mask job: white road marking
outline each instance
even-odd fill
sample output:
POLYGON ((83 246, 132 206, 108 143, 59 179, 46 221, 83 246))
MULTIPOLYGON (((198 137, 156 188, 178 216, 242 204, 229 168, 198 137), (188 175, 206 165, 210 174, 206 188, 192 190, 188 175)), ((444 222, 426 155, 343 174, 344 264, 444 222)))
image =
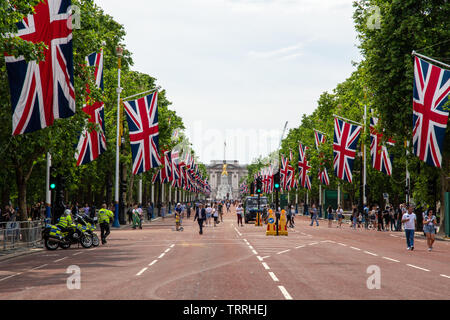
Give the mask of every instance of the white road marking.
POLYGON ((346 244, 340 243, 336 243, 342 246, 348 246, 346 244))
POLYGON ((44 267, 48 265, 49 264, 46 264, 39 266, 32 269, 30 270, 36 270, 44 267))
POLYGON ((79 253, 74 253, 73 256, 79 255, 80 254, 84 252, 77 252, 79 253))
POLYGON ((364 252, 364 253, 374 256, 379 256, 376 254, 371 252, 365 251, 364 252))
POLYGON ((278 286, 278 287, 284 296, 287 300, 291 300, 293 299, 284 287, 285 286, 278 286))
POLYGON ((406 265, 420 270, 422 270, 428 272, 430 272, 430 270, 416 266, 415 265, 408 264, 406 265))
POLYGON ((395 262, 399 262, 401 261, 397 260, 387 257, 381 257, 384 259, 389 260, 395 262))
POLYGON ((262 259, 264 259, 269 257, 271 256, 266 256, 262 257, 262 259))
POLYGON ((63 260, 67 258, 68 257, 63 257, 65 258, 58 259, 54 261, 55 263, 63 260))
POLYGON ((312 242, 314 243, 310 243, 307 245, 314 245, 319 243, 317 242, 312 242))
POLYGON ((330 240, 326 240, 330 243, 335 243, 337 242, 330 240))
POLYGON ((269 274, 273 280, 273 281, 278 282, 279 282, 279 280, 275 275, 273 272, 269 272, 269 274))
POLYGON ((350 248, 356 250, 360 251, 361 249, 354 247, 351 246, 350 248))
POLYGON ((262 262, 262 264, 266 270, 269 270, 271 268, 266 264, 268 263, 262 262))
POLYGON ((296 249, 305 247, 305 245, 301 245, 294 248, 296 248, 296 249))
POLYGON ((241 236, 243 235, 238 231, 238 229, 236 227, 234 228, 237 233, 241 236))
POLYGON ((166 253, 163 253, 157 258, 161 259, 165 254, 166 253))
POLYGON ((286 250, 276 253, 279 254, 280 254, 290 251, 290 249, 286 250))
POLYGON ((258 254, 257 251, 253 250, 252 251, 253 253, 257 255, 258 254))
POLYGON ((251 250, 255 250, 254 249, 250 244, 249 247, 251 250))
POLYGON ((440 276, 445 277, 450 279, 450 276, 444 275, 445 274, 440 274, 440 276))
POLYGON ((172 248, 176 245, 174 244, 173 244, 169 247, 172 248))
POLYGON ((19 275, 19 272, 18 274, 14 274, 1 279, 0 280, 1 281, 8 279, 15 276, 19 275))
POLYGON ((169 248, 164 251, 166 253, 170 251, 172 249, 169 248))
POLYGON ((149 265, 150 266, 151 266, 157 262, 159 260, 156 259, 152 261, 149 265))
POLYGON ((257 256, 258 260, 263 261, 263 258, 259 256, 257 256))
POLYGON ((144 268, 139 272, 135 275, 138 276, 139 276, 149 268, 146 267, 144 268))

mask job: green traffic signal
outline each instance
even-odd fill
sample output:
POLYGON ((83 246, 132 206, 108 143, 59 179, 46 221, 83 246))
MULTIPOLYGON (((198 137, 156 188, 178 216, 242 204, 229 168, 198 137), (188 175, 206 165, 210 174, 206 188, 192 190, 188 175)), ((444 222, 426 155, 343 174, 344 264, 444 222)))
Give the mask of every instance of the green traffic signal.
POLYGON ((56 188, 56 184, 55 183, 51 183, 50 185, 50 189, 52 189, 52 190, 56 188))
POLYGON ((277 189, 281 186, 279 184, 275 184, 275 188, 277 189))

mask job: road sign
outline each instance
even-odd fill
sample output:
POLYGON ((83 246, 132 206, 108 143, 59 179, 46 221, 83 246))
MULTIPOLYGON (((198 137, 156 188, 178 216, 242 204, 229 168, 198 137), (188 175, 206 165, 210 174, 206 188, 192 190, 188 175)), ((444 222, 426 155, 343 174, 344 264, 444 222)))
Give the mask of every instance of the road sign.
POLYGON ((386 200, 390 199, 389 198, 389 194, 387 193, 383 193, 383 198, 386 200))
POLYGON ((269 224, 270 223, 274 223, 275 222, 273 218, 269 218, 271 219, 268 219, 269 224))

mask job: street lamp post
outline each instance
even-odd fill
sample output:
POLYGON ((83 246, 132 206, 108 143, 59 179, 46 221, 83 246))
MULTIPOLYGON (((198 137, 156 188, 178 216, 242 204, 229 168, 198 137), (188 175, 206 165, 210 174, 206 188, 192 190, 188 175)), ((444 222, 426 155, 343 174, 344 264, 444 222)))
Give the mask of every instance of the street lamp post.
POLYGON ((116 48, 116 52, 118 59, 118 80, 117 93, 118 97, 117 98, 117 115, 116 148, 116 152, 115 175, 115 215, 114 220, 113 227, 120 228, 119 221, 119 163, 120 141, 120 97, 122 89, 120 85, 121 75, 121 59, 123 55, 123 48, 119 46, 116 48))

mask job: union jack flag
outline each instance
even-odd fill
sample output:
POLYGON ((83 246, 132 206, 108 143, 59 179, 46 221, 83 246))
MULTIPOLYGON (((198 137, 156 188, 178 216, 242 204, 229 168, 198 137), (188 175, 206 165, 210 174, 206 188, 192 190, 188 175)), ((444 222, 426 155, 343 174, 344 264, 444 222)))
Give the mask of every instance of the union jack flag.
POLYGON ((161 159, 162 164, 162 168, 159 169, 157 173, 153 175, 152 182, 153 183, 158 182, 163 183, 167 183, 171 181, 171 164, 170 153, 169 151, 165 151, 163 152, 164 156, 161 159))
POLYGON ((309 162, 307 160, 306 151, 309 149, 306 145, 304 148, 300 142, 299 147, 299 159, 298 163, 299 171, 299 175, 300 185, 305 188, 307 188, 311 191, 311 185, 310 176, 308 176, 308 172, 311 168, 311 166, 309 166, 309 162))
POLYGON ((288 177, 287 181, 288 185, 287 186, 288 190, 295 189, 297 189, 298 185, 298 184, 295 178, 295 170, 293 166, 292 167, 293 159, 293 154, 291 149, 290 152, 290 161, 288 164, 288 177))
POLYGON ((158 91, 137 100, 123 102, 126 113, 133 159, 132 171, 134 175, 144 172, 161 165, 161 161, 158 150, 158 137, 159 133, 158 120, 158 113, 157 100, 158 91))
MULTIPOLYGON (((87 121, 93 125, 91 128, 85 127, 80 137, 75 155, 75 159, 77 160, 77 166, 88 163, 98 158, 100 154, 106 150, 106 143, 104 117, 104 102, 94 101, 93 103, 89 103, 91 99, 89 98, 90 90, 88 85, 86 89, 87 94, 86 103, 82 110, 91 117, 87 121)), ((86 60, 88 66, 95 66, 95 70, 94 73, 96 86, 103 90, 103 52, 101 49, 100 53, 94 53, 88 56, 86 60)))
MULTIPOLYGON (((324 156, 322 152, 319 157, 320 157, 320 165, 319 169, 318 178, 321 182, 323 184, 327 186, 331 183, 330 182, 328 174, 327 169, 324 165, 324 160, 323 162, 324 156)), ((315 139, 316 149, 319 150, 320 146, 325 143, 326 139, 326 136, 316 130, 314 130, 315 135, 315 139)))
POLYGON ((171 175, 172 187, 181 187, 180 176, 180 174, 178 166, 179 155, 179 151, 175 149, 173 149, 171 153, 171 175))
POLYGON ((435 167, 441 167, 442 159, 442 150, 449 114, 449 112, 444 110, 444 106, 448 100, 448 96, 450 91, 450 71, 433 65, 415 56, 414 75, 413 108, 413 140, 414 154, 421 160, 435 167))
POLYGON ((353 165, 356 153, 356 148, 361 130, 361 126, 353 125, 345 122, 335 117, 334 143, 333 148, 334 160, 333 164, 336 176, 345 181, 352 182, 352 173, 353 165))
POLYGON ((289 173, 288 169, 289 163, 288 159, 282 155, 281 156, 281 160, 280 177, 280 181, 281 187, 285 190, 287 190, 287 188, 289 173))
POLYGON ((71 0, 46 0, 35 6, 35 14, 30 15, 18 24, 18 33, 14 35, 33 43, 43 42, 47 47, 44 51, 45 59, 38 63, 34 61, 26 62, 23 56, 17 57, 6 55, 5 58, 10 87, 11 103, 13 112, 12 123, 12 134, 17 135, 39 130, 52 125, 55 119, 72 117, 76 112, 73 70, 72 30, 67 25, 70 18, 67 10, 71 3, 71 0))
MULTIPOLYGON (((375 128, 378 123, 378 119, 371 116, 370 123, 370 130, 371 140, 370 151, 372 158, 372 165, 374 169, 382 172, 390 176, 392 175, 392 157, 389 157, 389 154, 387 148, 384 144, 382 146, 382 140, 383 134, 378 132, 375 128)), ((388 144, 392 145, 396 142, 390 139, 389 138, 388 144)))

